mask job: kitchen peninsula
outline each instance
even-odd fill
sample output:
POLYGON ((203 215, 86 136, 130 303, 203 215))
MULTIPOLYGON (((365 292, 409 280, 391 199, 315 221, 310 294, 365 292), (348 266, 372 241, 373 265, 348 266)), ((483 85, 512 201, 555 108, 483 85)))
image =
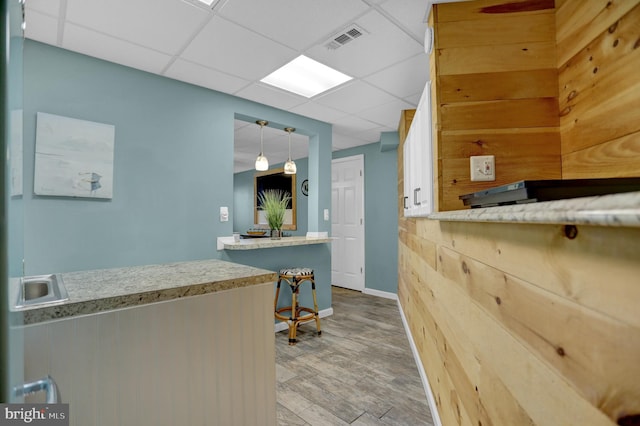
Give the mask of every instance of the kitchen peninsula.
MULTIPOLYGON (((317 286, 317 297, 321 318, 332 314, 331 297, 331 238, 324 233, 315 233, 301 236, 284 237, 278 240, 273 240, 269 238, 260 238, 242 239, 235 243, 232 237, 224 237, 218 238, 218 249, 222 251, 222 259, 237 263, 275 271, 288 267, 305 267, 313 269, 317 286)), ((310 289, 303 289, 298 297, 302 306, 314 306, 310 289)))
POLYGON ((24 312, 25 379, 33 379, 50 375, 56 379, 64 403, 69 403, 71 425, 106 424, 212 424, 275 425, 275 351, 273 335, 273 284, 277 275, 268 270, 217 260, 196 261, 60 274, 71 299, 65 304, 24 312))

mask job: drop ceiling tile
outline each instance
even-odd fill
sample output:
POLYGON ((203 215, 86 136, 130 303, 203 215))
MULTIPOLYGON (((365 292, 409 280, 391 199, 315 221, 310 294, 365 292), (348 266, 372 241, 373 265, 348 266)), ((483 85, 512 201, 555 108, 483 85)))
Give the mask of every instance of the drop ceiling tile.
POLYGON ((69 22, 78 24, 106 34, 169 54, 177 54, 193 35, 195 29, 201 26, 209 17, 211 13, 178 0, 156 0, 152 1, 144 0, 67 0, 67 11, 66 18, 69 22))
POLYGON ((393 129, 397 128, 400 121, 401 111, 408 109, 413 109, 416 107, 402 100, 395 100, 391 102, 380 106, 365 110, 359 113, 358 116, 370 121, 374 122, 382 126, 388 127, 393 129))
POLYGON ((163 70, 171 58, 167 55, 99 33, 82 28, 72 24, 66 24, 65 27, 62 47, 66 49, 138 69, 158 74, 163 70), (100 45, 100 50, 94 47, 100 45))
POLYGON ((244 0, 235 0, 227 3, 221 11, 220 15, 292 48, 298 50, 306 48, 323 38, 328 37, 330 32, 341 29, 367 10, 366 4, 360 0, 325 0, 321 1, 313 0, 272 0, 266 1, 244 0))
POLYGON ((425 31, 427 27, 426 18, 427 20, 427 12, 430 4, 422 0, 389 0, 380 5, 383 9, 401 23, 403 27, 410 31, 419 40, 424 40, 425 31))
POLYGON ((25 37, 34 40, 52 45, 57 45, 58 19, 38 12, 34 10, 27 10, 25 18, 26 20, 26 24, 25 37))
POLYGON ((348 115, 347 113, 322 105, 314 101, 310 101, 292 108, 290 111, 303 116, 326 122, 331 123, 348 115))
POLYGON ((359 37, 335 50, 331 50, 321 45, 317 45, 307 50, 307 55, 316 60, 354 77, 364 77, 405 59, 414 56, 423 50, 422 45, 376 11, 371 11, 354 22, 365 31, 365 35, 359 37))
POLYGON ((369 130, 374 129, 380 127, 378 124, 368 121, 356 116, 349 116, 333 123, 333 133, 337 133, 343 135, 349 136, 360 137, 358 135, 369 130))
POLYGON ((261 36, 235 24, 218 17, 214 17, 193 40, 182 54, 183 58, 239 77, 251 80, 259 80, 297 56, 297 52, 261 36))
POLYGON ((363 145, 368 144, 368 142, 364 140, 355 137, 339 134, 333 131, 332 138, 332 151, 336 151, 363 145))
POLYGON ((418 105, 422 95, 422 91, 419 92, 409 96, 408 96, 403 99, 409 103, 409 104, 417 106, 418 105))
POLYGON ((346 84, 324 95, 319 95, 314 101, 322 105, 352 114, 357 113, 365 109, 390 102, 396 99, 396 98, 381 90, 361 81, 355 81, 346 84))
POLYGON ((235 95, 240 97, 274 107, 287 110, 303 103, 306 99, 302 97, 282 91, 261 83, 255 83, 235 93, 235 95))
POLYGON ((30 0, 25 3, 25 7, 27 11, 31 10, 57 17, 59 16, 60 0, 30 0))
POLYGON ((362 132, 355 136, 369 143, 379 142, 381 137, 381 132, 392 131, 396 129, 388 127, 382 126, 362 132))
POLYGON ((248 85, 249 81, 230 75, 196 64, 184 60, 178 59, 167 69, 164 75, 171 78, 226 93, 233 93, 248 85))
POLYGON ((422 91, 429 78, 429 66, 427 54, 422 53, 374 74, 362 80, 398 97, 403 98, 422 91))

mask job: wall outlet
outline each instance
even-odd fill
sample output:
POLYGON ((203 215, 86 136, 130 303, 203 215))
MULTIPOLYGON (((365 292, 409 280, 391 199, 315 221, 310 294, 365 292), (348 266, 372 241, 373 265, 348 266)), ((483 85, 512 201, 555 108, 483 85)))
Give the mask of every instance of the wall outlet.
POLYGON ((487 156, 474 156, 470 157, 470 175, 471 181, 495 181, 495 159, 493 155, 487 156))

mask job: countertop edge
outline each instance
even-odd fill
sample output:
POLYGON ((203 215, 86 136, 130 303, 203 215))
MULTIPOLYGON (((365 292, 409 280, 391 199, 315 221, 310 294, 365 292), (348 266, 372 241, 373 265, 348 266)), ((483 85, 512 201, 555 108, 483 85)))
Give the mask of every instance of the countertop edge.
POLYGON ((551 201, 460 210, 432 213, 426 219, 446 221, 483 222, 506 223, 555 224, 570 224, 615 227, 640 227, 640 192, 616 194, 551 201))
POLYGON ((296 246, 328 243, 332 241, 332 237, 284 237, 278 240, 273 240, 269 238, 242 239, 238 242, 233 241, 232 237, 227 238, 221 237, 224 250, 249 250, 296 246))
MULTIPOLYGON (((14 317, 11 322, 15 325, 30 325, 55 320, 104 312, 108 311, 185 298, 269 283, 277 282, 277 272, 236 264, 231 262, 215 261, 211 265, 232 265, 247 270, 235 275, 218 278, 194 278, 194 282, 188 284, 184 282, 174 285, 163 283, 156 288, 143 287, 139 289, 128 287, 124 293, 119 287, 112 295, 100 295, 90 299, 85 296, 71 297, 74 291, 70 291, 70 300, 59 304, 36 307, 10 312, 14 317)), ((146 271, 180 264, 181 263, 162 265, 147 265, 139 267, 89 271, 68 274, 76 275, 80 274, 89 276, 94 272, 98 274, 111 271, 142 270, 146 271)), ((99 285, 118 285, 110 282, 100 281, 99 285)), ((192 264, 196 265, 200 262, 183 262, 184 265, 192 264)), ((144 277, 140 277, 140 281, 144 281, 144 277)), ((87 289, 81 289, 87 294, 87 289)), ((137 276, 131 279, 136 280, 137 276)))

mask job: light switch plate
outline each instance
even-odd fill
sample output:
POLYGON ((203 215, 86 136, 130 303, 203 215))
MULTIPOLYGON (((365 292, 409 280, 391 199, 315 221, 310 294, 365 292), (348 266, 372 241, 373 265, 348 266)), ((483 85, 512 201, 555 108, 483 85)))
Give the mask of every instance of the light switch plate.
POLYGON ((329 220, 329 209, 324 209, 324 220, 327 221, 329 220))
POLYGON ((220 221, 223 222, 227 222, 229 219, 228 207, 224 206, 220 207, 220 221))

